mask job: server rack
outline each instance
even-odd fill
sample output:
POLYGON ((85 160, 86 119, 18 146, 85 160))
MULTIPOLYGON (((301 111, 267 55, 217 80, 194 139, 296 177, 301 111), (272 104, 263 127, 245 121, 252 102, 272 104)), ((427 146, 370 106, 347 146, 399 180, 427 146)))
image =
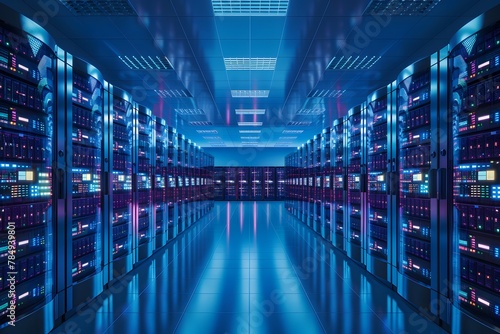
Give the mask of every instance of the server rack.
POLYGON ((388 85, 372 93, 367 99, 367 180, 368 184, 367 189, 366 229, 367 233, 367 270, 386 281, 391 282, 392 276, 390 263, 393 248, 391 243, 392 237, 392 222, 389 208, 391 170, 391 138, 394 134, 391 130, 392 120, 391 113, 392 85, 388 85))
POLYGON ((58 147, 60 131, 56 131, 61 125, 59 121, 59 101, 56 101, 55 90, 57 83, 56 60, 58 49, 50 36, 39 26, 33 25, 33 30, 25 31, 18 26, 19 15, 1 6, 6 18, 0 24, 0 122, 0 159, 2 163, 0 182, 0 263, 2 270, 0 274, 0 314, 2 318, 1 328, 8 326, 10 311, 10 298, 8 294, 12 282, 16 289, 15 329, 29 329, 29 322, 21 320, 28 314, 47 332, 53 325, 53 316, 54 304, 60 305, 65 295, 60 284, 55 285, 57 275, 54 255, 56 251, 54 235, 65 235, 61 228, 55 225, 63 208, 58 198, 62 196, 62 189, 53 186, 63 181, 58 174, 59 166, 53 164, 58 147))
POLYGON ((332 189, 331 168, 331 128, 329 127, 322 131, 321 138, 321 169, 320 173, 322 178, 321 199, 322 204, 321 207, 321 226, 320 233, 327 241, 332 241, 331 230, 332 189))
POLYGON ((166 172, 168 160, 167 153, 168 144, 167 143, 168 138, 167 131, 166 121, 158 117, 154 117, 154 137, 155 157, 153 190, 154 210, 154 219, 155 223, 154 227, 155 231, 155 241, 154 248, 158 249, 167 243, 167 234, 168 208, 166 200, 166 172))
POLYGON ((277 179, 278 173, 277 168, 267 167, 263 167, 265 168, 261 168, 263 177, 263 197, 262 199, 266 200, 273 201, 277 199, 277 194, 276 194, 278 183, 277 179))
POLYGON ((397 264, 397 283, 398 293, 416 306, 430 308, 431 300, 440 300, 437 294, 439 281, 438 268, 439 260, 436 239, 439 235, 437 217, 436 173, 438 168, 437 153, 439 149, 437 141, 431 141, 432 132, 438 129, 438 113, 431 110, 438 110, 437 99, 438 66, 437 54, 422 60, 408 67, 402 71, 397 80, 397 101, 398 135, 397 150, 399 158, 399 181, 398 248, 399 256, 397 264))
POLYGON ((185 137, 181 134, 177 134, 177 166, 176 170, 177 186, 177 207, 178 213, 177 230, 180 234, 185 228, 186 217, 185 216, 186 196, 185 171, 184 165, 185 143, 185 137))
POLYGON ((237 195, 237 199, 240 200, 249 200, 251 191, 250 181, 249 176, 250 178, 250 169, 247 167, 241 167, 237 168, 237 188, 238 190, 237 195))
POLYGON ((225 199, 230 201, 232 200, 236 200, 238 199, 237 192, 237 168, 231 167, 225 169, 225 196, 224 194, 225 199))
POLYGON ((167 219, 168 223, 167 232, 167 241, 177 236, 178 232, 177 228, 178 216, 179 216, 178 211, 177 197, 178 197, 177 177, 176 172, 177 166, 177 133, 175 128, 168 127, 167 134, 167 138, 168 150, 167 154, 168 158, 167 169, 166 173, 167 185, 166 201, 168 206, 167 219))
POLYGON ((105 155, 109 163, 105 169, 104 188, 111 189, 109 193, 106 214, 107 219, 110 223, 108 236, 111 253, 109 272, 109 279, 111 280, 124 274, 132 269, 132 241, 133 204, 132 179, 132 155, 134 110, 131 97, 124 91, 107 83, 106 101, 108 106, 105 121, 105 148, 111 147, 111 151, 105 155))
POLYGON ((286 190, 286 181, 287 179, 286 174, 285 167, 278 167, 275 169, 276 181, 276 199, 279 200, 284 200, 287 198, 286 195, 287 191, 286 190))
POLYGON ((313 144, 312 151, 312 166, 311 170, 313 174, 312 194, 310 196, 313 201, 313 216, 314 214, 312 226, 314 231, 321 234, 322 224, 322 186, 323 176, 321 170, 321 152, 322 134, 318 134, 313 137, 312 144, 313 144))
POLYGON ((252 200, 262 200, 263 198, 263 184, 264 176, 262 168, 256 167, 251 167, 250 170, 250 184, 251 190, 249 199, 252 200))
POLYGON ((346 186, 347 188, 345 162, 344 157, 346 156, 345 137, 345 118, 339 118, 333 122, 332 143, 332 150, 334 159, 333 164, 333 184, 332 221, 334 221, 335 235, 333 242, 334 246, 341 250, 345 250, 345 244, 344 240, 347 236, 345 230, 345 210, 344 204, 346 200, 346 186))
POLYGON ((213 176, 214 180, 214 199, 217 200, 225 200, 225 187, 226 183, 225 178, 225 168, 221 167, 215 167, 213 176))
POLYGON ((136 194, 135 209, 136 209, 134 222, 137 224, 134 229, 136 253, 136 262, 143 260, 152 254, 152 246, 154 235, 153 221, 152 192, 152 184, 153 156, 155 155, 153 143, 153 122, 151 110, 141 105, 137 105, 137 115, 135 131, 136 131, 136 149, 134 154, 136 171, 136 180, 135 184, 136 194))
POLYGON ((452 331, 460 329, 466 331, 491 329, 500 332, 500 134, 500 113, 498 108, 500 100, 500 25, 498 21, 500 6, 475 19, 458 31, 450 43, 449 68, 449 100, 451 112, 451 133, 453 140, 449 148, 451 154, 453 170, 452 189, 450 195, 452 240, 450 250, 453 259, 449 268, 452 274, 450 291, 453 305, 452 331))

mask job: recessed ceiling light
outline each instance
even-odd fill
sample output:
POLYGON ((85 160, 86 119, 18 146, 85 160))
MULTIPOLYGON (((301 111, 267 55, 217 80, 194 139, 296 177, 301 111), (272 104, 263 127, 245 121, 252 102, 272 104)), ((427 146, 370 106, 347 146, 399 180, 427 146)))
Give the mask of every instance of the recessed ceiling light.
POLYGON ((309 93, 308 97, 311 98, 317 97, 320 98, 337 98, 343 95, 346 91, 347 90, 331 90, 317 89, 319 90, 314 90, 309 93))
POLYGON ((333 57, 327 67, 327 70, 360 70, 369 69, 377 62, 381 59, 381 56, 370 56, 372 57, 367 56, 361 57, 363 56, 350 56, 348 57, 343 56, 339 57, 333 57))
POLYGON ((177 113, 180 115, 190 115, 188 116, 197 115, 205 115, 205 112, 201 109, 174 109, 176 113, 177 113))
POLYGON ((209 140, 220 140, 223 139, 219 136, 203 136, 204 139, 209 140))
POLYGON ((193 121, 189 122, 190 125, 195 126, 209 126, 213 125, 212 122, 206 121, 193 121))
POLYGON ((263 122, 238 122, 238 126, 262 126, 263 122))
POLYGON ((251 114, 251 115, 258 114, 265 114, 266 109, 235 109, 235 113, 238 114, 248 115, 251 114))
POLYGON ((292 140, 297 139, 297 136, 286 136, 282 137, 279 137, 279 140, 292 140))
POLYGON ((312 122, 296 121, 292 121, 287 124, 289 126, 308 126, 312 124, 312 122))
POLYGON ((412 1, 404 0, 372 0, 369 4, 365 10, 364 15, 377 15, 400 16, 407 15, 411 16, 424 15, 428 14, 441 0, 410 0, 412 1))
POLYGON ((256 140, 261 138, 257 136, 258 137, 246 136, 242 136, 241 139, 244 140, 256 140))
POLYGON ((212 4, 215 16, 286 16, 289 0, 212 0, 212 4))
POLYGON ((216 130, 196 130, 198 133, 203 134, 216 134, 219 132, 216 130))
POLYGON ((191 98, 192 96, 190 92, 186 90, 179 90, 175 89, 177 90, 154 90, 160 97, 165 98, 191 98))
POLYGON ((168 59, 164 56, 137 56, 139 57, 133 56, 118 56, 120 60, 132 70, 172 70, 173 67, 168 59))
POLYGON ((224 58, 224 62, 225 64, 226 70, 275 70, 276 64, 276 58, 224 58))
POLYGON ((239 130, 239 133, 246 134, 250 134, 261 133, 261 130, 239 130))
POLYGON ((283 130, 282 133, 285 134, 300 134, 304 132, 304 130, 283 130))
POLYGON ((77 15, 86 16, 97 16, 101 15, 112 16, 126 16, 124 15, 136 16, 136 13, 127 0, 109 0, 105 1, 99 0, 59 0, 68 10, 77 15))
POLYGON ((266 99, 269 95, 269 90, 231 90, 231 93, 232 97, 252 98, 260 98, 265 97, 266 99))

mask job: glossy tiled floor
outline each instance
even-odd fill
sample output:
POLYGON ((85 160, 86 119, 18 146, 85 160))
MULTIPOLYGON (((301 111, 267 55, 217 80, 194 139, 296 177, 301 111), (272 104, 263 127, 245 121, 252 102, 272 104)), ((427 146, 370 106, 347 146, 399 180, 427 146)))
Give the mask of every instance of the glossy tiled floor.
POLYGON ((442 333, 441 329, 417 315, 393 292, 329 246, 315 233, 287 213, 282 202, 217 202, 213 211, 185 233, 131 273, 117 282, 109 291, 55 329, 54 333, 71 332, 88 333, 209 333, 232 334, 261 333, 399 333, 442 333))

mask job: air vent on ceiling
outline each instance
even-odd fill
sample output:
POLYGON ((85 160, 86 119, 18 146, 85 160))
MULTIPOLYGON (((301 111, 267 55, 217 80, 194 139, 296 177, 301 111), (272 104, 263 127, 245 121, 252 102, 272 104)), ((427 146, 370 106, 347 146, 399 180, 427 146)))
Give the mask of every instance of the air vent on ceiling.
POLYGON ((206 121, 192 121, 188 123, 192 126, 209 126, 213 125, 212 122, 206 121))
POLYGON ((309 93, 308 97, 311 98, 317 97, 320 98, 338 98, 343 95, 346 91, 347 90, 337 90, 321 89, 317 89, 319 90, 314 90, 309 93))
POLYGON ((191 93, 187 90, 183 89, 177 90, 179 89, 176 89, 172 90, 153 90, 162 98, 192 98, 192 97, 191 93))
POLYGON ((340 57, 333 57, 327 67, 327 70, 360 70, 369 69, 377 62, 381 59, 381 56, 370 56, 372 57, 366 56, 362 57, 357 55, 356 57, 352 56, 346 57, 342 56, 340 57))
POLYGON ((127 0, 109 0, 105 1, 99 0, 59 0, 68 10, 77 15, 86 16, 100 16, 104 15, 109 16, 133 16, 137 15, 135 11, 132 7, 127 0))
POLYGON ((298 110, 296 114, 299 115, 312 115, 310 116, 316 115, 320 115, 324 113, 326 109, 324 108, 311 108, 307 109, 302 109, 298 110))
POLYGON ((441 0, 376 0, 372 0, 364 11, 364 15, 372 15, 407 16, 427 15, 441 0))
POLYGON ((266 109, 235 109, 235 113, 237 114, 244 115, 253 115, 258 114, 260 115, 265 114, 266 109))
POLYGON ((218 134, 218 131, 216 130, 197 130, 195 131, 201 134, 218 134))
POLYGON ((289 0, 212 0, 212 4, 215 16, 285 16, 287 12, 289 0))
POLYGON ((119 59, 132 70, 173 70, 173 67, 167 57, 163 56, 145 56, 147 57, 141 56, 138 57, 134 56, 119 56, 119 59))
POLYGON ((249 98, 260 98, 265 97, 266 99, 269 95, 269 90, 231 90, 231 94, 234 99, 234 97, 249 98))
POLYGON ((239 133, 246 134, 256 134, 261 133, 261 130, 239 130, 239 133))
POLYGON ((205 115, 205 112, 201 109, 174 109, 177 114, 187 116, 205 115))
POLYGON ((286 134, 300 134, 304 132, 304 130, 283 130, 283 132, 281 133, 286 134))
POLYGON ((238 126, 262 126, 263 122, 238 122, 238 126))
POLYGON ((296 121, 292 121, 287 123, 287 126, 308 126, 312 124, 312 122, 296 121))
POLYGON ((225 64, 226 70, 274 70, 276 66, 276 58, 224 58, 224 62, 225 64))

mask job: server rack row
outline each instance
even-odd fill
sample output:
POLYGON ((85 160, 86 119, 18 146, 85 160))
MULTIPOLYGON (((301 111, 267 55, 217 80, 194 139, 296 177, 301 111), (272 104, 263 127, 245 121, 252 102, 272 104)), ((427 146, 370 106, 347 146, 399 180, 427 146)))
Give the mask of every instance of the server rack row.
POLYGON ((285 167, 214 167, 214 173, 213 177, 214 183, 214 200, 224 201, 225 200, 235 201, 244 200, 258 201, 262 200, 269 201, 279 200, 280 201, 285 199, 285 167))
POLYGON ((452 332, 468 332, 473 330, 500 331, 500 171, 500 114, 499 110, 500 96, 500 6, 474 20, 459 31, 448 45, 438 52, 405 68, 393 82, 369 95, 366 100, 285 158, 286 176, 287 210, 377 277, 385 282, 426 315, 452 332))
POLYGON ((213 207, 213 158, 158 117, 154 117, 149 109, 133 101, 130 94, 105 81, 98 69, 57 47, 53 39, 40 27, 6 8, 2 8, 8 19, 0 25, 0 301, 1 328, 20 331, 35 320, 42 332, 48 332, 67 314, 71 314, 125 274, 207 213, 213 207), (19 22, 29 22, 29 28, 20 27, 19 22))

